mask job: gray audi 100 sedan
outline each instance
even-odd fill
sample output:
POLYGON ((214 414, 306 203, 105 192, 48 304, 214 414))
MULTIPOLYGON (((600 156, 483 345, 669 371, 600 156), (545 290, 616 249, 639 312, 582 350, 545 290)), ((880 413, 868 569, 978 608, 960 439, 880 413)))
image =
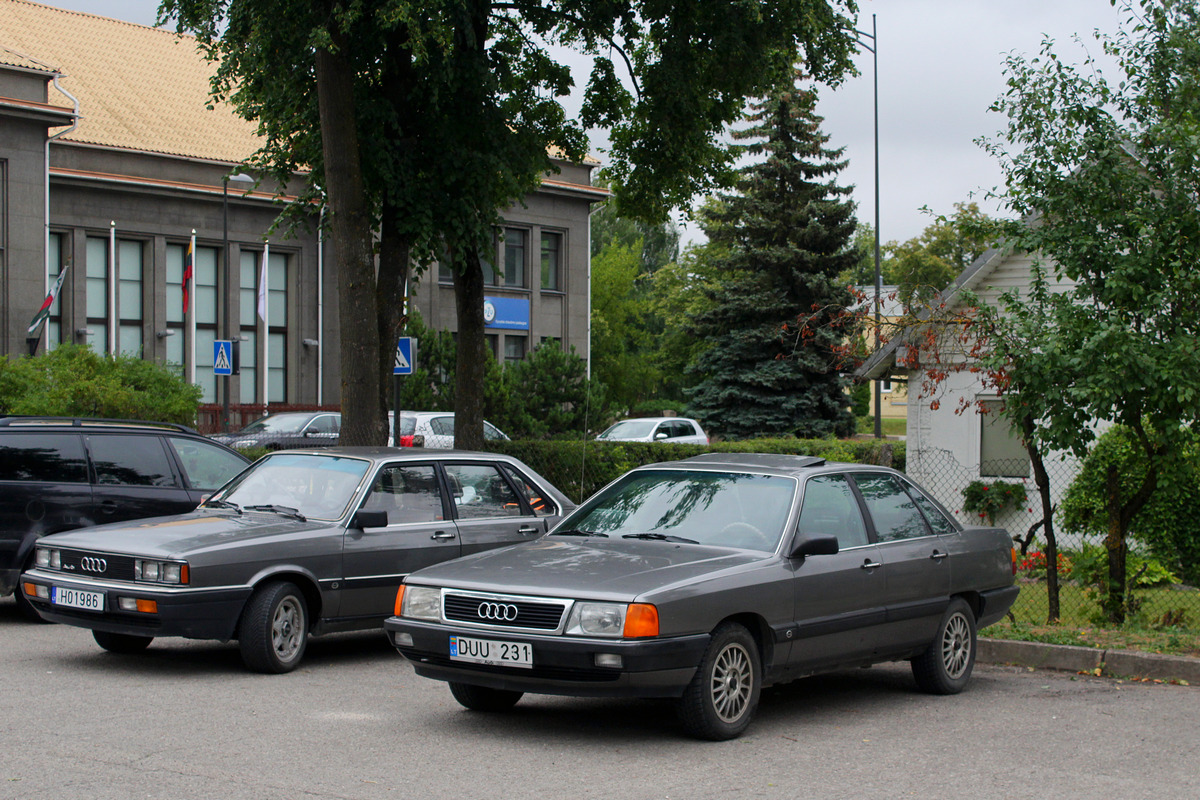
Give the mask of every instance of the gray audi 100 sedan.
POLYGON ((377 628, 392 611, 400 581, 412 570, 449 559, 540 537, 575 504, 517 459, 502 455, 461 451, 346 447, 271 453, 248 468, 190 513, 52 535, 38 541, 35 567, 21 575, 21 590, 44 619, 92 629, 99 646, 118 652, 140 652, 157 636, 238 641, 245 664, 255 671, 281 673, 299 664, 310 634, 377 628))
POLYGON ((422 676, 447 681, 455 698, 468 709, 498 711, 511 707, 526 692, 567 695, 675 698, 683 728, 696 737, 719 740, 739 736, 751 721, 763 686, 825 671, 908 658, 917 684, 929 693, 957 693, 967 685, 975 657, 977 629, 1001 619, 1017 596, 1012 540, 1002 528, 963 528, 935 501, 896 470, 806 457, 752 454, 710 454, 635 469, 597 493, 537 541, 422 569, 406 578, 397 598, 398 614, 384 623, 392 642, 422 676))

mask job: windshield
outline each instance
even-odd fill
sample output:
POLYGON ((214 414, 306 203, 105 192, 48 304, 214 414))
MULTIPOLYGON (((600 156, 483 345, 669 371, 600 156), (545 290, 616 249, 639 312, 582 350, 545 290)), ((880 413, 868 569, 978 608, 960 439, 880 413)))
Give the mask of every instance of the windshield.
POLYGON ((307 518, 335 520, 344 514, 370 464, 366 460, 329 455, 279 454, 265 456, 210 501, 219 500, 244 508, 255 506, 278 506, 294 509, 307 518))
POLYGON ((265 417, 254 422, 242 429, 241 434, 260 433, 274 433, 299 432, 309 420, 311 415, 305 414, 281 414, 265 417))
POLYGON ((654 430, 657 424, 657 420, 626 420, 616 423, 599 435, 598 439, 635 439, 648 438, 654 430))
POLYGON ((599 494, 563 521, 560 530, 606 535, 610 538, 649 538, 673 541, 684 539, 702 544, 774 551, 783 533, 796 494, 796 481, 790 478, 741 473, 680 470, 654 470, 631 473, 599 494))

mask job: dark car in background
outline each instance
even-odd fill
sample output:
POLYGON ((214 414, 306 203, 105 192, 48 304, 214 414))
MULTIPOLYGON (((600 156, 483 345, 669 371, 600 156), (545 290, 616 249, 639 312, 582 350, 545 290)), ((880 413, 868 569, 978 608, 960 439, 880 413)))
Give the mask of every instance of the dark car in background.
POLYGON ((340 436, 341 414, 337 412, 318 411, 314 412, 284 412, 263 417, 233 433, 212 435, 212 439, 233 448, 264 448, 272 450, 337 446, 340 436))
POLYGON ((909 659, 917 686, 931 693, 953 694, 966 687, 976 655, 976 629, 1001 619, 1017 596, 1012 540, 1002 528, 963 528, 926 493, 894 469, 857 464, 827 463, 819 458, 757 454, 710 454, 634 469, 587 500, 546 536, 531 543, 429 567, 407 577, 384 629, 419 675, 448 682, 454 697, 469 709, 497 711, 513 706, 525 692, 565 695, 674 698, 684 730, 703 739, 728 739, 742 734, 752 718, 764 686, 820 672, 909 659))
MULTIPOLYGON (((35 542, 44 535, 100 524, 188 511, 250 464, 244 456, 183 426, 139 421, 49 417, 0 417, 0 595, 14 592, 21 571, 32 565, 35 542)), ((17 601, 27 616, 38 618, 19 591, 17 601)))
POLYGON ((35 566, 22 576, 22 591, 46 620, 90 628, 99 646, 118 652, 140 652, 157 636, 238 641, 245 665, 254 671, 284 673, 299 665, 310 634, 378 628, 393 609, 397 590, 405 575, 422 566, 540 537, 574 504, 520 461, 504 455, 447 450, 342 447, 329 449, 279 452, 266 455, 191 513, 47 537, 38 543, 35 566))

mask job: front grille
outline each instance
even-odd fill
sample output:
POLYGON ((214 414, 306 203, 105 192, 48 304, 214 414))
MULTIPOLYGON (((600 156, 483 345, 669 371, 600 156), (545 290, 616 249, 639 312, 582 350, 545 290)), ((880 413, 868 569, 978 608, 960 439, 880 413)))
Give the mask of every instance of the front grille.
POLYGON ((111 580, 131 581, 135 580, 134 557, 65 549, 60 551, 61 571, 76 576, 87 578, 111 580))
POLYGON ((508 628, 517 628, 552 631, 558 629, 566 604, 507 598, 502 600, 483 597, 454 594, 446 594, 444 598, 444 614, 448 620, 508 628), (498 618, 486 616, 486 611, 498 605, 517 608, 515 616, 498 618))

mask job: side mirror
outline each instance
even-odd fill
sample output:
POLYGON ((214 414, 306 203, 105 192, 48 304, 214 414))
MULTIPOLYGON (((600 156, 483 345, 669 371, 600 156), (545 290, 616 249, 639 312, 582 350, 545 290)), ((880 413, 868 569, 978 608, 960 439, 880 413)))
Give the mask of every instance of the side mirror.
POLYGON ((802 558, 812 555, 833 555, 839 552, 838 540, 835 536, 823 535, 806 536, 801 534, 789 555, 793 558, 802 558))
POLYGON ((370 510, 360 509, 353 517, 350 523, 350 527, 360 529, 386 527, 388 523, 388 515, 386 510, 370 510))

